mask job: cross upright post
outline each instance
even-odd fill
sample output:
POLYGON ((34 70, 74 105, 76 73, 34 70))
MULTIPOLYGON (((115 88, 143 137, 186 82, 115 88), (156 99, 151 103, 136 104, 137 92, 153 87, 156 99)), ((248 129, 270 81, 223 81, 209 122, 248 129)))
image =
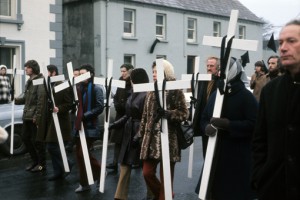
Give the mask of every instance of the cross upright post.
MULTIPOLYGON (((74 77, 73 73, 73 69, 72 62, 68 62, 67 65, 68 74, 69 82, 66 82, 55 87, 55 92, 58 92, 68 87, 70 82, 73 88, 73 92, 75 100, 75 102, 78 102, 78 97, 76 84, 80 83, 81 82, 90 78, 90 72, 85 73, 77 77, 74 77)), ((79 135, 82 149, 85 166, 87 175, 88 183, 90 185, 92 185, 94 182, 91 166, 90 161, 85 134, 83 123, 81 121, 81 128, 79 131, 79 135)))
MULTIPOLYGON (((195 56, 194 71, 194 75, 196 75, 196 80, 195 78, 193 83, 192 80, 192 74, 182 74, 182 80, 191 80, 191 84, 195 85, 194 86, 194 92, 193 96, 196 100, 198 97, 198 82, 201 81, 210 81, 212 76, 210 75, 212 74, 199 74, 200 60, 199 56, 197 56, 196 58, 195 56)), ((189 150, 189 154, 188 173, 188 177, 191 178, 192 178, 193 163, 194 147, 194 143, 190 145, 189 150)), ((192 105, 192 116, 191 121, 193 122, 195 110, 194 105, 190 104, 191 107, 192 105)))
MULTIPOLYGON (((217 134, 213 137, 209 137, 205 160, 204 159, 204 164, 202 176, 200 187, 199 198, 205 200, 207 193, 207 189, 209 185, 209 181, 211 173, 211 169, 216 145, 217 138, 217 134)), ((231 48, 235 49, 246 50, 257 51, 258 41, 251 40, 233 39, 231 48)), ((229 23, 227 35, 227 39, 226 43, 228 46, 228 40, 235 35, 236 26, 238 18, 238 10, 232 10, 229 23)), ((217 89, 217 94, 213 113, 213 117, 219 118, 221 114, 224 96, 217 89)), ((204 36, 203 41, 203 45, 207 45, 212 46, 221 47, 222 39, 221 37, 204 36)), ((227 80, 227 76, 229 68, 230 63, 228 60, 225 73, 226 74, 224 82, 224 88, 225 90, 227 80)), ((230 53, 229 58, 230 60, 230 53)))
POLYGON ((18 75, 25 75, 24 72, 24 70, 17 69, 16 64, 16 55, 14 55, 13 58, 13 62, 12 69, 7 71, 7 74, 12 74, 11 95, 11 107, 12 105, 11 112, 11 126, 10 143, 10 154, 13 155, 14 143, 14 121, 15 103, 14 97, 15 85, 15 76, 18 75))
POLYGON ((106 106, 104 121, 104 134, 103 139, 102 156, 101 169, 100 180, 100 184, 99 191, 104 194, 105 179, 106 167, 107 156, 108 136, 109 132, 108 128, 109 126, 110 112, 110 108, 111 102, 110 104, 111 94, 111 86, 117 87, 120 88, 125 88, 125 86, 126 82, 121 80, 114 80, 112 79, 113 67, 113 60, 109 59, 108 61, 107 72, 107 78, 102 78, 94 77, 94 84, 98 84, 106 87, 106 106))
MULTIPOLYGON (((50 99, 53 104, 54 107, 55 105, 55 103, 52 90, 51 83, 52 82, 57 82, 62 81, 65 79, 64 75, 60 75, 52 77, 53 78, 48 77, 48 71, 46 67, 43 68, 43 73, 44 77, 39 79, 33 80, 33 85, 40 85, 45 84, 46 88, 47 98, 51 98, 50 99), (50 87, 46 87, 49 85, 50 87)), ((63 140, 59 122, 57 113, 52 112, 53 121, 55 126, 57 137, 59 145, 65 172, 70 172, 70 171, 66 154, 63 140)))
MULTIPOLYGON (((163 118, 162 121, 161 145, 162 149, 163 169, 165 195, 165 199, 171 200, 172 198, 172 189, 170 169, 170 163, 169 146, 168 129, 168 125, 167 120, 163 118)), ((164 76, 163 59, 157 59, 156 61, 157 77, 157 81, 159 93, 159 100, 161 105, 167 105, 162 103, 166 103, 166 99, 161 98, 163 97, 162 93, 164 76)), ((190 88, 190 80, 181 80, 177 81, 167 81, 166 84, 165 89, 168 90, 185 89, 190 88)), ((154 85, 153 83, 146 83, 142 84, 134 84, 133 87, 133 91, 136 92, 146 92, 153 91, 155 90, 154 85)))

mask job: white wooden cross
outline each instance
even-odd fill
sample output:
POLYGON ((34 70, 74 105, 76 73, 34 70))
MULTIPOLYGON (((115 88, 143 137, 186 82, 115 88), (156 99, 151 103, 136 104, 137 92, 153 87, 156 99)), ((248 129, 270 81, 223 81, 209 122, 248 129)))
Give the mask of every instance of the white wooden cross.
MULTIPOLYGON (((65 171, 66 172, 70 172, 70 171, 66 154, 63 140, 60 126, 57 113, 53 112, 52 113, 53 121, 55 126, 56 132, 61 154, 62 155, 62 159, 65 171)), ((48 89, 48 84, 52 85, 50 84, 53 82, 57 82, 65 80, 65 79, 64 75, 61 75, 50 77, 50 83, 48 81, 48 71, 46 67, 43 68, 43 73, 44 77, 42 78, 37 79, 33 80, 33 85, 41 85, 46 84, 46 88, 48 89)), ((52 90, 52 87, 50 87, 50 91, 45 91, 49 93, 50 95, 51 101, 53 102, 53 106, 55 107, 55 103, 52 90)))
MULTIPOLYGON (((111 91, 106 91, 106 97, 108 97, 106 100, 106 105, 107 103, 106 109, 108 109, 107 112, 105 110, 104 125, 104 134, 103 139, 102 156, 101 169, 100 180, 100 184, 99 191, 103 193, 104 193, 105 180, 107 155, 108 138, 109 132, 108 128, 109 126, 110 112, 110 108, 109 110, 111 103, 110 104, 111 95, 111 91)), ((113 60, 109 59, 108 61, 107 72, 107 78, 102 78, 94 77, 94 84, 99 84, 103 86, 108 86, 108 85, 111 79, 110 89, 112 86, 120 88, 125 88, 126 84, 126 82, 121 80, 114 80, 112 79, 113 65, 113 60)))
MULTIPOLYGON (((198 84, 196 84, 200 81, 210 81, 212 76, 211 74, 199 74, 199 70, 200 64, 199 66, 200 60, 199 56, 195 57, 194 70, 194 74, 197 75, 198 78, 193 81, 195 82, 190 84, 194 84, 194 89, 195 93, 194 94, 194 98, 197 99, 198 97, 198 84)), ((194 143, 190 145, 189 152, 189 156, 188 173, 188 177, 191 178, 192 178, 193 163, 194 147, 194 143)), ((192 74, 182 74, 182 80, 191 80, 192 78, 192 74)), ((194 117, 195 109, 193 105, 191 105, 192 107, 192 117, 191 121, 193 122, 194 117)))
MULTIPOLYGON (((71 62, 70 61, 67 65, 68 74, 69 82, 67 82, 65 82, 59 85, 54 88, 55 92, 58 92, 67 88, 70 86, 69 83, 70 82, 71 83, 73 87, 73 91, 74 97, 76 102, 78 102, 77 88, 76 85, 77 84, 90 78, 91 77, 90 72, 85 73, 76 77, 74 77, 73 72, 73 67, 71 62)), ((91 167, 90 160, 88 152, 87 144, 85 135, 83 123, 81 121, 81 130, 79 130, 79 135, 82 149, 85 166, 87 175, 88 183, 90 185, 92 185, 94 182, 92 171, 91 167)), ((77 111, 76 114, 77 116, 77 111)))
MULTIPOLYGON (((168 127, 167 120, 163 118, 162 121, 161 145, 162 149, 163 169, 165 195, 165 199, 170 200, 172 199, 172 188, 170 170, 170 161, 169 148, 168 127)), ((164 77, 163 60, 164 59, 157 59, 156 61, 157 77, 157 81, 159 93, 160 103, 162 105, 167 105, 166 104, 166 98, 162 99, 162 86, 164 77), (163 100, 164 100, 164 104, 163 104, 163 100)), ((167 81, 166 84, 165 88, 166 90, 170 90, 185 89, 190 88, 191 84, 190 80, 182 80, 178 81, 167 81)), ((134 92, 146 92, 153 91, 155 90, 154 85, 153 83, 146 83, 144 84, 134 84, 133 87, 134 92)))
MULTIPOLYGON (((203 170, 201 182, 200 186, 199 199, 205 200, 206 198, 209 181, 211 170, 215 149, 217 138, 217 134, 213 137, 209 137, 209 138, 203 170)), ((256 51, 258 45, 258 41, 251 40, 233 39, 232 46, 233 49, 256 51)), ((238 17, 238 10, 232 10, 231 13, 228 30, 227 35, 227 39, 226 44, 231 37, 235 35, 235 33, 238 17)), ((217 89, 217 94, 213 113, 213 117, 219 118, 221 114, 224 95, 219 94, 221 93, 217 89)), ((214 46, 219 47, 221 46, 222 38, 218 37, 204 36, 203 41, 203 45, 214 46)), ((226 77, 224 81, 224 91, 225 89, 227 80, 227 76, 229 68, 231 56, 229 54, 229 59, 226 68, 226 77)))
MULTIPOLYGON (((24 70, 17 69, 16 64, 16 55, 14 55, 13 58, 13 62, 12 69, 7 69, 7 74, 12 74, 12 83, 14 83, 14 84, 10 86, 12 87, 11 90, 14 91, 10 94, 12 95, 14 95, 15 85, 15 76, 18 75, 25 75, 24 72, 24 70)), ((14 96, 12 96, 11 99, 12 99, 11 106, 12 106, 11 111, 11 126, 10 143, 10 154, 13 155, 14 143, 14 121, 15 105, 15 101, 14 96)))

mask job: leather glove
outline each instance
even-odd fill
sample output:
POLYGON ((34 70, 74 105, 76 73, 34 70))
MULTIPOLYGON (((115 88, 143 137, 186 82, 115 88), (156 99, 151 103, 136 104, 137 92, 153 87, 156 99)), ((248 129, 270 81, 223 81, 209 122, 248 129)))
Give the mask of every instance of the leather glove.
POLYGON ((217 128, 214 127, 210 124, 208 124, 205 129, 205 134, 210 137, 214 137, 215 136, 217 132, 217 128))
POLYGON ((168 119, 170 118, 170 115, 169 111, 165 110, 162 108, 158 108, 157 111, 158 115, 163 118, 168 119))
POLYGON ((210 123, 215 127, 219 129, 228 130, 229 130, 229 125, 230 121, 226 118, 211 118, 210 123))
POLYGON ((108 130, 111 130, 116 128, 116 123, 110 123, 109 128, 108 126, 108 130))
POLYGON ((141 146, 141 138, 137 136, 134 136, 132 141, 131 144, 133 148, 137 148, 141 146))

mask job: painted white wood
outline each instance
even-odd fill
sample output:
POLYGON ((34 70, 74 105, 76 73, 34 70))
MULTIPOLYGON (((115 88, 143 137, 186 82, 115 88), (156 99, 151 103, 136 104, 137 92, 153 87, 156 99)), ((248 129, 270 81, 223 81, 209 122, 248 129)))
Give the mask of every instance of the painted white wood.
MULTIPOLYGON (((108 141, 109 131, 108 129, 110 121, 110 109, 109 109, 107 114, 105 110, 104 125, 104 133, 103 140, 102 155, 101 170, 102 168, 100 175, 100 182, 99 191, 104 194, 105 184, 106 171, 107 155, 108 141)), ((113 60, 109 59, 108 61, 107 72, 107 80, 106 78, 102 78, 94 77, 94 84, 99 84, 105 87, 105 83, 106 81, 108 85, 109 83, 112 78, 111 86, 121 88, 125 88, 126 84, 126 82, 121 80, 114 80, 112 79, 113 70, 113 60)), ((107 91, 105 92, 109 92, 108 99, 105 100, 110 102, 111 103, 107 106, 111 107, 110 106, 112 102, 109 101, 111 100, 111 91, 107 91)))
MULTIPOLYGON (((204 159, 204 164, 202 176, 200 187, 199 197, 200 199, 205 200, 206 198, 209 181, 211 170, 212 163, 213 161, 216 143, 218 134, 217 134, 213 137, 209 137, 205 160, 204 159)), ((227 35, 227 39, 229 39, 233 36, 235 35, 236 26, 238 18, 238 10, 232 10, 231 13, 228 29, 227 35)), ((243 40, 236 40, 234 39, 233 43, 235 43, 231 48, 235 48, 239 49, 256 51, 258 42, 254 41, 250 42, 249 47, 245 46, 244 47, 245 43, 241 42, 243 40), (254 48, 255 46, 256 44, 256 48, 254 48)), ((213 117, 220 117, 222 109, 222 106, 224 97, 225 96, 220 94, 219 90, 217 90, 217 94, 215 104, 213 115, 213 117)), ((216 46, 220 47, 221 46, 221 42, 220 38, 216 38, 216 41, 211 38, 212 37, 204 37, 204 39, 203 44, 212 46, 216 46), (208 38, 210 38, 210 40, 205 40, 208 38), (218 44, 216 43, 219 42, 218 44)), ((227 76, 229 68, 231 56, 229 54, 229 60, 227 64, 226 71, 226 77, 224 81, 225 82, 224 87, 225 90, 227 80, 227 76)))

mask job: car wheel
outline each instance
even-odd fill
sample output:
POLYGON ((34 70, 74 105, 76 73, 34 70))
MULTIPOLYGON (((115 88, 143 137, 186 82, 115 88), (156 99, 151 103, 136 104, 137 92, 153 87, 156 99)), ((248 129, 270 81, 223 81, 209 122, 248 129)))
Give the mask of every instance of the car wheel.
MULTIPOLYGON (((14 130, 14 146, 13 155, 19 155, 27 153, 25 145, 22 140, 22 125, 15 125, 14 130)), ((6 142, 5 143, 0 145, 1 151, 4 155, 10 155, 10 139, 11 127, 7 127, 6 130, 8 132, 9 136, 6 142)))

